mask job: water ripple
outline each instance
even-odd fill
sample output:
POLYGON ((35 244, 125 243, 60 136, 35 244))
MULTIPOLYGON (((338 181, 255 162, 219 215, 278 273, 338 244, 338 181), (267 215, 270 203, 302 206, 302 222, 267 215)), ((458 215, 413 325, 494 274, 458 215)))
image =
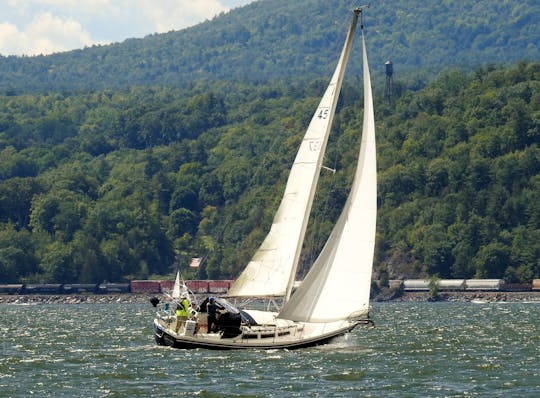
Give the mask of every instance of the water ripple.
POLYGON ((0 389, 2 396, 17 398, 30 396, 49 397, 159 397, 181 396, 212 397, 503 397, 511 396, 536 397, 540 386, 540 325, 540 305, 517 303, 476 305, 464 303, 376 303, 372 311, 377 327, 360 328, 328 345, 298 351, 276 350, 235 351, 175 350, 154 345, 151 324, 153 310, 141 304, 96 304, 17 306, 0 306, 1 343, 0 370, 0 389))

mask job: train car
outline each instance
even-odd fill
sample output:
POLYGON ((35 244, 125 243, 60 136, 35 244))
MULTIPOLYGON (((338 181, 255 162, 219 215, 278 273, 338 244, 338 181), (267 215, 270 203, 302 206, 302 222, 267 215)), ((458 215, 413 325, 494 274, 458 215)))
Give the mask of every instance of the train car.
MULTIPOLYGON (((190 291, 196 294, 204 294, 208 293, 208 280, 186 280, 185 283, 190 291)), ((173 291, 174 285, 174 281, 170 280, 166 281, 160 281, 160 289, 161 293, 169 293, 173 291)))
MULTIPOLYGON (((465 290, 466 284, 465 279, 441 279, 434 281, 436 282, 437 290, 442 291, 461 291, 465 290)), ((406 291, 429 291, 432 281, 428 279, 411 279, 403 281, 403 289, 406 291)))
POLYGON ((503 290, 505 284, 504 280, 500 279, 466 279, 466 291, 499 291, 503 290))
POLYGON ((403 281, 403 287, 404 291, 429 291, 429 287, 430 281, 426 279, 408 279, 403 281))
POLYGON ((22 284, 4 284, 0 285, 0 295, 9 295, 22 294, 24 291, 24 285, 22 284))
POLYGON ((99 285, 98 289, 98 293, 102 294, 119 293, 130 293, 130 283, 103 283, 99 285))
POLYGON ((540 290, 540 279, 533 279, 532 283, 532 287, 531 287, 533 291, 537 291, 540 290))
POLYGON ((84 294, 82 293, 90 294, 94 294, 98 292, 98 289, 99 285, 97 284, 64 284, 62 288, 62 292, 66 294, 84 294))
POLYGON ((185 282, 188 288, 188 289, 194 293, 199 294, 207 294, 209 291, 209 281, 207 280, 189 280, 185 282))
POLYGON ((506 283, 504 286, 504 290, 510 292, 522 292, 531 291, 532 289, 532 284, 530 283, 506 283))
POLYGON ((466 286, 466 283, 465 279, 442 279, 438 281, 438 290, 441 291, 461 291, 465 290, 466 286))
POLYGON ((232 281, 228 280, 209 280, 208 283, 208 292, 211 293, 226 293, 229 289, 232 281))
POLYGON ((393 280, 388 280, 388 287, 391 289, 396 290, 400 290, 404 288, 403 284, 403 280, 397 279, 393 280))
POLYGON ((24 294, 61 294, 64 292, 62 291, 63 285, 61 284, 26 284, 24 288, 24 294))
POLYGON ((156 294, 161 292, 161 281, 153 280, 132 280, 130 284, 131 293, 152 293, 156 294))
POLYGON ((175 282, 172 280, 163 280, 161 281, 160 282, 160 292, 163 293, 169 293, 173 291, 174 285, 175 282))

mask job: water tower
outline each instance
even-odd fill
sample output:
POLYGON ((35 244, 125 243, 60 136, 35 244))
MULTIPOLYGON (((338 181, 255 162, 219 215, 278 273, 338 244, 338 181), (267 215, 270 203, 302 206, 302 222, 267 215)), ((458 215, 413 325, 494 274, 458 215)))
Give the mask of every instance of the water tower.
POLYGON ((386 71, 386 73, 385 98, 388 103, 392 103, 393 91, 393 65, 391 61, 390 60, 385 63, 386 71))

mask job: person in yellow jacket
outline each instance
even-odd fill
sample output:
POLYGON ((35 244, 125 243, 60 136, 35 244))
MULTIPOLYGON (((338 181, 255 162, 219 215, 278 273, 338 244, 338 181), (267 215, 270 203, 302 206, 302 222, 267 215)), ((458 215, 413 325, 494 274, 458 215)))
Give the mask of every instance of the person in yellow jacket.
POLYGON ((180 329, 180 328, 185 322, 189 316, 189 303, 185 295, 181 295, 181 300, 179 305, 177 305, 176 312, 176 328, 175 330, 177 334, 180 329))

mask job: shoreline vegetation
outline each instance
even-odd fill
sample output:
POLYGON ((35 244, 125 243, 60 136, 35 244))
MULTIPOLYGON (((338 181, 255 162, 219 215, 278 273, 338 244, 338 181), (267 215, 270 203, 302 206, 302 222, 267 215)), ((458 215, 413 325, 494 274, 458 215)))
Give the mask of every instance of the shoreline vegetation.
MULTIPOLYGON (((495 291, 453 292, 448 292, 438 293, 435 297, 429 292, 392 292, 381 292, 371 298, 372 302, 427 302, 431 301, 452 302, 477 302, 481 303, 508 302, 536 302, 540 303, 540 291, 513 292, 495 291)), ((0 304, 17 304, 21 305, 40 304, 104 304, 127 303, 149 303, 151 297, 156 296, 156 294, 145 294, 125 293, 123 294, 70 294, 62 295, 58 294, 44 295, 0 295, 0 304)))

